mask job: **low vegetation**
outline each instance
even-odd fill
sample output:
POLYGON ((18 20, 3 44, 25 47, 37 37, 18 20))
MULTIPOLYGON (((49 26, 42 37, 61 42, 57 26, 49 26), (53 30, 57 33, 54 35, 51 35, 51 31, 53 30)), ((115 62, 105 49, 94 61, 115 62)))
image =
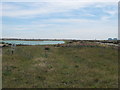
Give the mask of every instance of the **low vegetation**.
POLYGON ((57 47, 49 46, 49 48, 45 53, 45 49, 44 46, 17 46, 12 56, 11 51, 12 50, 8 47, 4 47, 3 50, 2 66, 3 72, 2 71, 3 79, 3 88, 53 88, 114 88, 118 87, 118 54, 117 49, 112 48, 92 47, 57 47))

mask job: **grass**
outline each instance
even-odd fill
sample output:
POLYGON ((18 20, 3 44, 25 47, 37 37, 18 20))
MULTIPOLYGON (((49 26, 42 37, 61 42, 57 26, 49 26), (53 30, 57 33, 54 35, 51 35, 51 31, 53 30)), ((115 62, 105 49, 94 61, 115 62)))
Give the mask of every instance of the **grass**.
POLYGON ((45 56, 44 46, 17 46, 14 54, 12 55, 11 56, 10 49, 11 48, 5 47, 7 48, 3 48, 3 55, 2 62, 3 74, 2 72, 3 78, 3 88, 54 88, 117 88, 118 86, 118 53, 116 49, 109 48, 91 47, 83 47, 79 48, 73 47, 56 47, 50 46, 50 50, 48 51, 47 52, 47 59, 45 56))

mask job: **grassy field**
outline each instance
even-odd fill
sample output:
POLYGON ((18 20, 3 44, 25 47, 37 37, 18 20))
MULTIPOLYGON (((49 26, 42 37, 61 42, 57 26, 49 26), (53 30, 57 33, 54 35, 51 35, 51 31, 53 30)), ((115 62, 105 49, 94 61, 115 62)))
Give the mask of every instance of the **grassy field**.
POLYGON ((2 66, 3 72, 2 71, 3 79, 3 88, 54 88, 113 88, 118 87, 118 50, 110 48, 92 47, 83 47, 79 48, 75 47, 56 47, 50 46, 50 50, 47 52, 47 56, 46 58, 45 53, 44 46, 17 46, 14 54, 12 55, 11 56, 10 48, 8 47, 3 48, 2 66))

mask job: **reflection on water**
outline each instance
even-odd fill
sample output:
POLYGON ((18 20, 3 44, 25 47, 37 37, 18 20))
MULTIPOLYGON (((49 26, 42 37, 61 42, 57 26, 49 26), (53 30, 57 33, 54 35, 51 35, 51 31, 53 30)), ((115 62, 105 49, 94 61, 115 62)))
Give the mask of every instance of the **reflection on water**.
POLYGON ((18 44, 25 45, 49 45, 58 44, 62 44, 66 42, 62 41, 25 41, 11 40, 7 40, 3 41, 0 41, 1 42, 7 43, 10 44, 15 44, 20 45, 18 44))

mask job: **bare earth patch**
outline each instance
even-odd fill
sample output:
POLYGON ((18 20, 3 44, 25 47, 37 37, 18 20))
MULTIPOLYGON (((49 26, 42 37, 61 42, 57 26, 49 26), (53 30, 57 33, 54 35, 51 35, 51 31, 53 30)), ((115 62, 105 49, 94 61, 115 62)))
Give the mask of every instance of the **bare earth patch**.
POLYGON ((39 58, 33 59, 36 61, 45 61, 45 58, 41 57, 39 58))
POLYGON ((45 58, 39 57, 41 58, 36 58, 35 61, 37 62, 34 66, 38 67, 38 66, 42 67, 46 67, 47 66, 45 62, 45 58))

